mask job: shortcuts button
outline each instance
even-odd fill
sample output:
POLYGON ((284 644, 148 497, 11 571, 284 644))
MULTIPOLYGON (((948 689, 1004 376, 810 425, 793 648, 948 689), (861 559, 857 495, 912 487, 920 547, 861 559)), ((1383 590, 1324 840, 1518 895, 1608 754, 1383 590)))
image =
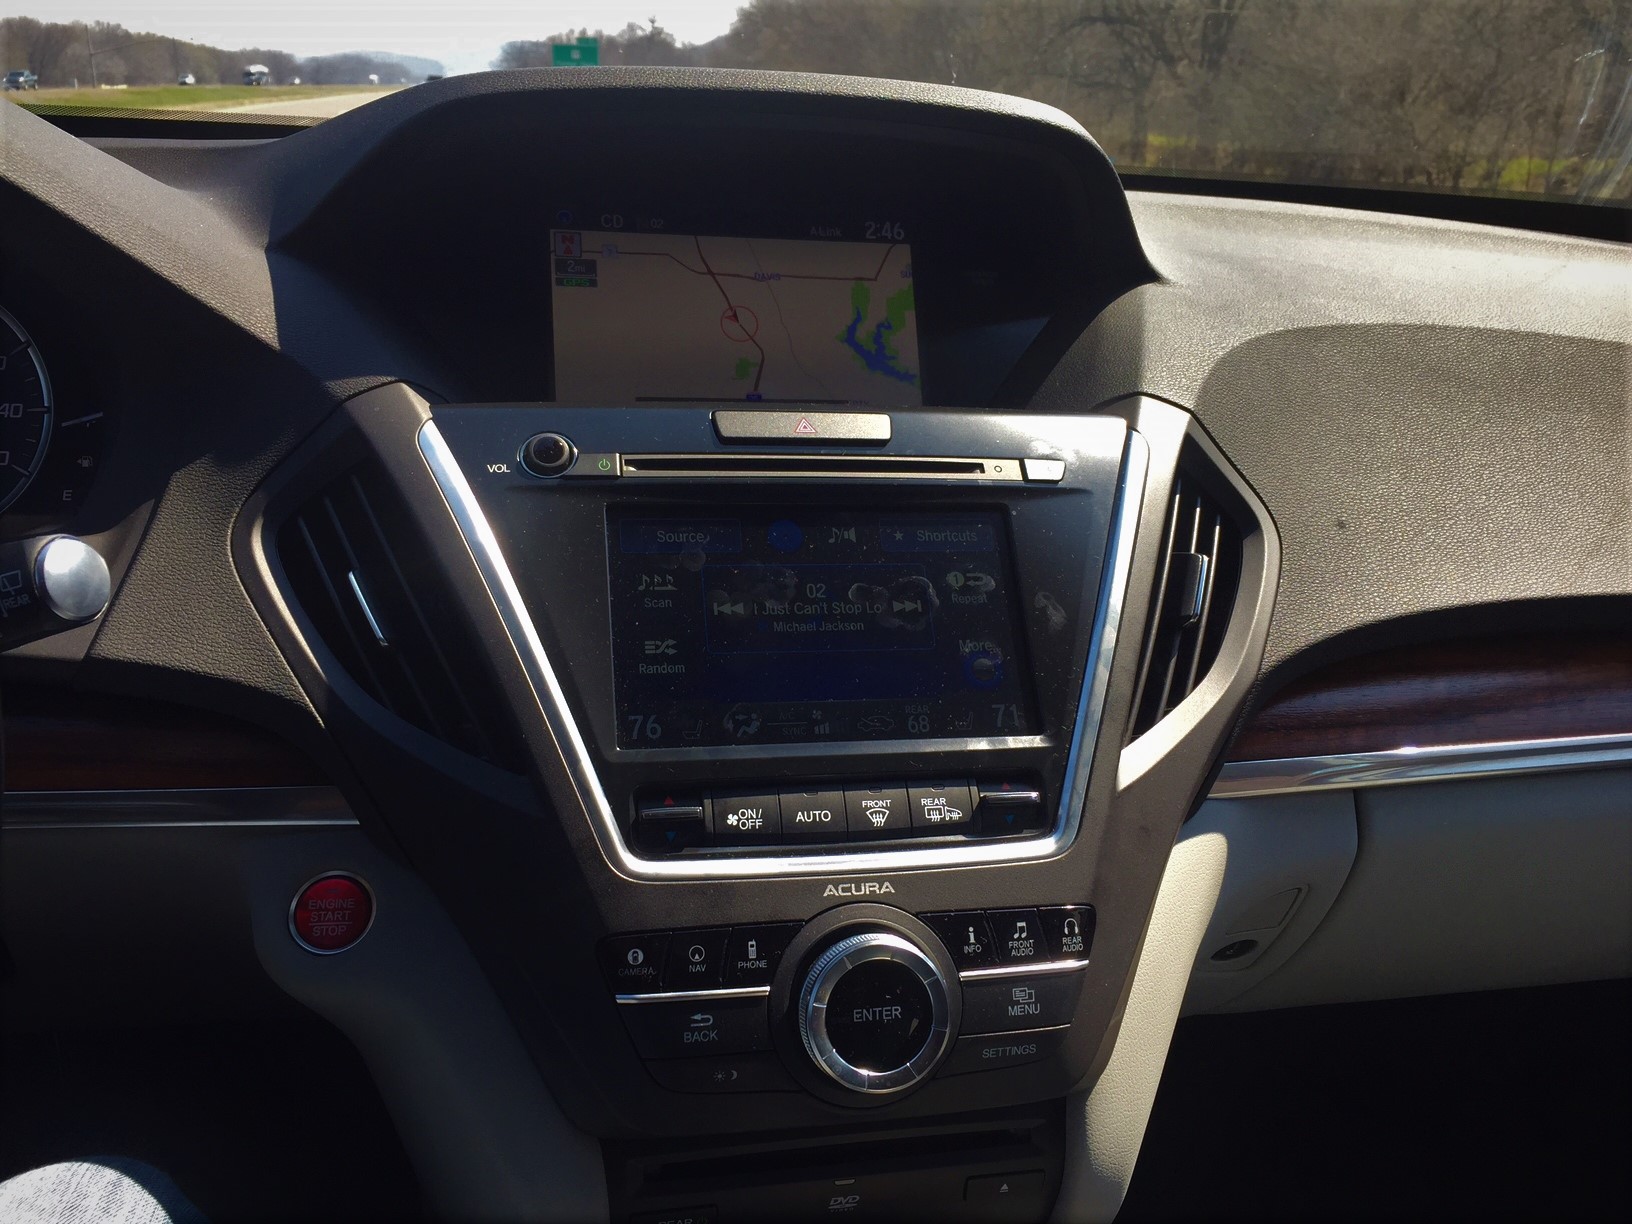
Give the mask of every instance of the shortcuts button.
POLYGON ((847 827, 850 840, 864 840, 896 837, 908 834, 911 828, 907 789, 898 785, 849 786, 844 793, 847 827))
POLYGON ((668 990, 697 990, 719 987, 726 943, 730 932, 728 928, 674 932, 670 939, 663 985, 668 990))
POLYGON ((961 782, 948 782, 909 786, 910 819, 914 832, 919 836, 966 832, 971 823, 973 807, 970 786, 961 782))
POLYGON ((837 790, 804 791, 782 790, 781 795, 783 839, 787 842, 831 842, 846 840, 845 792, 837 790))

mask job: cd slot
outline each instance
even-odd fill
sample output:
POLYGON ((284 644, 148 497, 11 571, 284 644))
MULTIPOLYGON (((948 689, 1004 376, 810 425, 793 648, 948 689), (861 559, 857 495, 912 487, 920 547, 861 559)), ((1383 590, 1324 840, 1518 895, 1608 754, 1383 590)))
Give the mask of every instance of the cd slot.
POLYGON ((694 478, 863 478, 1003 481, 1022 481, 1021 461, 1010 458, 952 458, 849 455, 713 454, 623 455, 622 462, 623 477, 694 478))

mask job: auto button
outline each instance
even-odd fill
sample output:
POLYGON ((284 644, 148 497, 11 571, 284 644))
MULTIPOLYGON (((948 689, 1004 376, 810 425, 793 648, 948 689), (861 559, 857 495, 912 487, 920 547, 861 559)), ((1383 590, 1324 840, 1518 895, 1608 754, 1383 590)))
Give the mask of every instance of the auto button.
POLYGON ((846 839, 845 793, 838 790, 818 790, 814 791, 782 790, 781 795, 783 837, 786 842, 842 841, 846 839))

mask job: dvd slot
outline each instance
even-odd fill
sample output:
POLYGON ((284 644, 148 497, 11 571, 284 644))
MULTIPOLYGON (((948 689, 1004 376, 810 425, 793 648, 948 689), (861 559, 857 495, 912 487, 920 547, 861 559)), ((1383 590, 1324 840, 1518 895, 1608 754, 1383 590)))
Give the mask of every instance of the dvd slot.
POLYGON ((624 455, 621 460, 623 477, 714 478, 739 477, 768 478, 861 478, 1014 481, 1022 480, 1021 462, 1013 458, 955 458, 843 455, 809 455, 670 454, 624 455))

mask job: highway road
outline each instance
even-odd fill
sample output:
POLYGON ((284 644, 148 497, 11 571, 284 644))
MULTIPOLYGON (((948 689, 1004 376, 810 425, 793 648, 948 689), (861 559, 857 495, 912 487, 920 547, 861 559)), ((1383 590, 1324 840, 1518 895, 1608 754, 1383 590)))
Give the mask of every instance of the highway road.
POLYGON ((270 114, 319 118, 330 118, 385 96, 387 91, 374 91, 311 97, 276 102, 243 104, 220 108, 222 112, 238 114, 270 114))

